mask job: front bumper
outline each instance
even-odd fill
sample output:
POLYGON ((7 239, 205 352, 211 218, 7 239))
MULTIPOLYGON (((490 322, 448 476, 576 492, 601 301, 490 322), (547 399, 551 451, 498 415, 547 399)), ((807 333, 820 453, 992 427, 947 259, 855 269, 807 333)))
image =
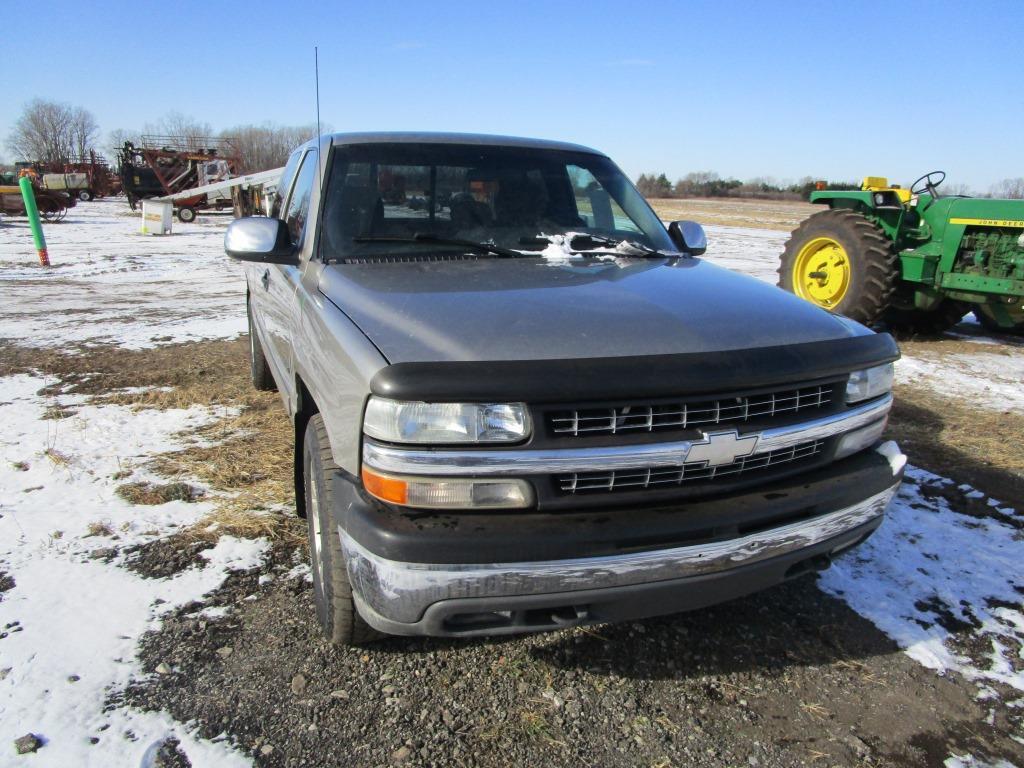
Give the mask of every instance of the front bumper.
MULTIPOLYGON (((503 634, 661 614, 701 607, 755 591, 811 569, 825 567, 834 554, 863 540, 877 527, 900 482, 902 465, 875 453, 874 486, 865 497, 823 510, 815 506, 814 494, 821 489, 809 482, 804 485, 811 515, 778 525, 771 525, 724 540, 587 556, 493 562, 411 562, 387 557, 360 543, 343 524, 338 528, 356 603, 361 615, 375 628, 392 634, 423 635, 503 634)), ((771 494, 762 495, 760 505, 771 507, 771 494)))

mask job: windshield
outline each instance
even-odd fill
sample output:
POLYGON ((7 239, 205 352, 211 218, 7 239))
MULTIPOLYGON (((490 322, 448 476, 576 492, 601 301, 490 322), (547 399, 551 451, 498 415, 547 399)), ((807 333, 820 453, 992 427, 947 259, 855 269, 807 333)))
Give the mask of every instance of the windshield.
POLYGON ((541 250, 552 240, 569 234, 592 235, 588 250, 599 244, 626 241, 647 249, 677 253, 662 224, 627 178, 609 159, 598 155, 555 150, 496 146, 433 144, 376 144, 349 146, 335 150, 330 169, 323 215, 321 254, 325 260, 466 250, 466 243, 486 243, 525 254, 541 250))

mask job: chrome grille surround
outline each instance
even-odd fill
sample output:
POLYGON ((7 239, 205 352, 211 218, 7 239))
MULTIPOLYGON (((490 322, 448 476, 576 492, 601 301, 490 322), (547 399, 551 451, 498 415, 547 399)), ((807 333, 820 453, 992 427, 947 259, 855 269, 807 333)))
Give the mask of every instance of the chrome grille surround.
POLYGON ((835 384, 828 383, 804 387, 736 397, 687 401, 663 404, 622 405, 604 408, 588 408, 557 410, 549 412, 547 418, 552 434, 560 436, 613 435, 628 432, 649 432, 674 431, 709 426, 738 425, 760 418, 769 418, 819 410, 832 404, 835 384))
MULTIPOLYGON (((497 449, 464 448, 460 449, 446 448, 428 449, 392 446, 364 438, 362 463, 378 471, 401 475, 461 476, 522 476, 532 474, 580 473, 653 467, 678 467, 697 441, 690 440, 600 447, 583 446, 554 449, 537 449, 522 447, 497 449)), ((795 424, 769 428, 756 433, 760 438, 752 453, 766 453, 838 436, 886 418, 892 406, 892 395, 888 394, 874 400, 849 407, 842 411, 795 424)))
POLYGON ((659 488, 737 476, 752 471, 771 468, 813 457, 821 453, 824 447, 824 441, 817 440, 806 443, 743 457, 730 464, 709 467, 705 462, 689 462, 676 467, 650 467, 600 472, 569 473, 555 477, 560 492, 568 494, 659 488))

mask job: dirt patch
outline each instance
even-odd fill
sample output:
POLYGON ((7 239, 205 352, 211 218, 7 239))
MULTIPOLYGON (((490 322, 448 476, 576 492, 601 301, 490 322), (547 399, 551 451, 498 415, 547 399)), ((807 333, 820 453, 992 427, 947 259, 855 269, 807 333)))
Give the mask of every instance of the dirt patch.
MULTIPOLYGON (((898 442, 912 463, 935 473, 984 490, 987 495, 1018 511, 1024 511, 1024 451, 1020 450, 1019 435, 1024 433, 1024 414, 1013 412, 1001 413, 982 409, 955 397, 938 395, 932 390, 898 384, 887 434, 898 442)), ((972 500, 965 509, 973 509, 978 506, 972 500)), ((996 513, 990 506, 986 512, 996 513)))
POLYGON ((118 496, 132 504, 157 505, 175 501, 193 502, 200 498, 204 495, 202 490, 183 482, 177 482, 161 484, 142 481, 123 484, 117 487, 116 492, 118 496))
POLYGON ((214 545, 214 541, 200 540, 186 533, 179 533, 143 544, 127 548, 123 551, 127 556, 124 567, 146 578, 168 578, 195 565, 202 564, 201 553, 214 545))
POLYGON ((800 201, 786 201, 690 198, 686 199, 652 199, 648 201, 662 220, 667 221, 683 219, 695 220, 704 225, 734 226, 781 231, 792 231, 807 217, 825 208, 800 201))
POLYGON ((0 571, 0 602, 2 602, 4 598, 4 593, 14 588, 16 585, 14 578, 4 571, 0 571))
POLYGON ((147 764, 153 768, 192 768, 192 763, 184 753, 180 750, 180 742, 176 739, 172 737, 164 741, 156 751, 152 758, 152 762, 147 764))
POLYGON ((147 709, 166 709, 179 720, 195 719, 200 734, 209 738, 225 731, 259 766, 297 766, 338 760, 340 764, 626 766, 938 765, 953 752, 1020 761, 1024 752, 999 725, 989 726, 969 684, 937 676, 907 658, 876 628, 804 579, 725 606, 661 619, 507 639, 455 641, 398 638, 357 649, 335 649, 324 642, 314 618, 311 589, 305 581, 285 577, 294 560, 287 548, 277 547, 268 571, 276 578, 261 587, 256 572, 232 576, 210 603, 231 608, 225 619, 209 620, 189 605, 143 641, 140 656, 147 671, 166 663, 174 674, 154 676, 129 690, 126 702, 147 709))

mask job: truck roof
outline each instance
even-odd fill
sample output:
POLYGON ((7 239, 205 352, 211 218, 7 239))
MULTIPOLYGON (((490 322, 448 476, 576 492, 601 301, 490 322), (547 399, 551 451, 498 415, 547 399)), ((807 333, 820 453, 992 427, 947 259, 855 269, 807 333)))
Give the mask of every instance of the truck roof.
POLYGON ((496 135, 443 132, 353 132, 330 134, 331 143, 335 146, 341 146, 376 143, 405 144, 446 144, 503 146, 581 152, 599 155, 603 154, 591 148, 566 142, 496 135))

